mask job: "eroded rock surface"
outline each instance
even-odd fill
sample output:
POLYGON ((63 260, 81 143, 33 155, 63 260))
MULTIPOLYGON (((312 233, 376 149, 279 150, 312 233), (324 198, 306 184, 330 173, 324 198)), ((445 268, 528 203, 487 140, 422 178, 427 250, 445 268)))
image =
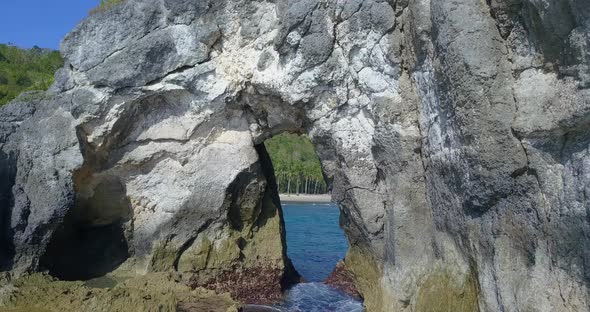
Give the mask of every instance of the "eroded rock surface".
POLYGON ((590 4, 585 0, 456 0, 212 1, 128 0, 106 12, 95 13, 75 28, 61 43, 67 65, 58 73, 55 85, 40 103, 31 101, 31 117, 11 119, 17 102, 0 110, 0 117, 11 125, 1 128, 1 200, 9 203, 1 215, 4 268, 16 272, 44 269, 64 278, 92 277, 114 269, 141 272, 174 270, 192 275, 197 284, 212 285, 235 272, 275 270, 277 286, 290 269, 284 247, 284 231, 270 165, 261 142, 282 130, 306 133, 312 138, 342 213, 342 224, 351 246, 345 262, 369 311, 583 311, 589 310, 590 252, 590 135, 590 4), (93 260, 93 272, 78 265, 93 260))

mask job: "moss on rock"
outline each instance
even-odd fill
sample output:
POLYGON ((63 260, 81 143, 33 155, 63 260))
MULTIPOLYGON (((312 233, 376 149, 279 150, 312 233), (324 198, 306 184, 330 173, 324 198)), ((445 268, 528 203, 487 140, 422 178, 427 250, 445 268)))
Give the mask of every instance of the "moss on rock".
POLYGON ((385 297, 383 295, 383 289, 381 285, 381 281, 383 274, 382 268, 376 260, 367 252, 358 246, 352 245, 349 249, 345 261, 346 267, 350 273, 352 273, 357 289, 365 301, 365 304, 367 311, 383 312, 388 311, 384 304, 385 297))
MULTIPOLYGON (((423 279, 418 288, 415 312, 479 312, 479 291, 478 280, 474 268, 467 274, 456 272, 452 270, 443 268, 435 270, 423 279)), ((365 301, 366 310, 373 312, 388 312, 396 309, 399 305, 395 298, 394 294, 388 293, 383 287, 381 281, 383 275, 381 266, 368 252, 357 246, 351 246, 345 260, 346 267, 353 275, 356 287, 363 297, 365 301)))
POLYGON ((174 247, 169 246, 166 242, 160 242, 153 250, 153 254, 151 258, 150 265, 150 271, 155 272, 161 272, 170 271, 174 269, 174 264, 178 255, 179 249, 174 247))
MULTIPOLYGON (((283 242, 278 238, 285 234, 279 210, 267 190, 259 201, 257 195, 241 196, 238 201, 238 210, 248 207, 248 214, 243 212, 231 214, 233 227, 229 225, 219 229, 214 229, 212 233, 206 232, 200 233, 196 240, 181 255, 178 264, 178 271, 204 274, 208 274, 212 271, 224 271, 237 266, 243 269, 267 267, 271 269, 284 269, 284 262, 286 257, 283 242)), ((170 263, 167 252, 159 248, 154 253, 154 259, 151 263, 170 263)), ((165 269, 167 265, 151 265, 153 269, 165 269)), ((249 185, 261 186, 266 184, 250 183, 249 185)), ((264 190, 256 189, 254 193, 259 194, 264 190)))
POLYGON ((240 244, 240 238, 238 234, 233 232, 229 234, 229 237, 221 239, 214 243, 211 251, 208 258, 208 267, 218 269, 229 268, 240 260, 241 255, 240 244))
POLYGON ((203 237, 203 238, 197 241, 188 249, 182 255, 179 261, 178 266, 178 271, 183 272, 193 272, 203 270, 207 268, 209 256, 212 251, 213 247, 211 241, 207 237, 203 237))
POLYGON ((194 307, 193 311, 238 312, 239 305, 230 298, 229 294, 218 295, 211 291, 200 288, 193 290, 187 286, 176 281, 171 274, 163 273, 153 273, 128 279, 111 288, 93 288, 80 281, 59 281, 47 275, 37 273, 25 276, 10 282, 0 288, 0 306, 2 310, 15 312, 26 311, 34 312, 73 311, 160 311, 177 311, 179 307, 186 306, 194 307))
POLYGON ((263 209, 260 211, 259 222, 252 225, 252 230, 247 233, 242 232, 242 236, 249 237, 248 243, 244 246, 243 251, 246 260, 245 265, 252 267, 259 266, 261 261, 272 266, 280 266, 282 269, 284 265, 283 260, 285 253, 285 247, 281 239, 276 239, 284 233, 278 206, 277 208, 268 194, 263 197, 262 204, 263 209))
POLYGON ((284 227, 278 202, 278 197, 274 199, 268 184, 259 176, 244 175, 242 183, 249 185, 243 193, 233 193, 227 196, 228 224, 199 234, 195 240, 180 256, 177 269, 187 277, 190 284, 194 286, 201 286, 223 292, 230 292, 236 300, 249 303, 269 303, 282 299, 282 292, 291 281, 298 278, 287 257, 284 242, 284 227), (249 183, 243 182, 251 178, 249 183))
POLYGON ((418 296, 416 304, 416 312, 446 312, 450 311, 457 312, 479 312, 478 295, 479 292, 477 279, 473 271, 466 277, 455 274, 448 270, 442 270, 429 275, 418 291, 418 296))

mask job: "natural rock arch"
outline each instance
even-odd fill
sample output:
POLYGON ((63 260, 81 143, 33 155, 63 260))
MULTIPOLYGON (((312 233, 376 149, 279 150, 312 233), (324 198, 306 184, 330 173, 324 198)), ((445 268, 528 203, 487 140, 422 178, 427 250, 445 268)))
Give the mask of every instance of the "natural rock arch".
POLYGON ((11 206, 2 216, 6 268, 18 272, 37 269, 63 224, 89 222, 95 225, 119 224, 130 256, 122 267, 131 270, 166 270, 193 271, 197 283, 212 279, 240 279, 249 269, 272 268, 269 280, 276 285, 288 268, 280 236, 282 223, 261 143, 280 131, 303 131, 311 137, 344 217, 344 229, 351 245, 346 261, 370 311, 442 310, 469 311, 553 310, 576 311, 587 309, 588 299, 588 184, 588 116, 590 109, 588 79, 589 5, 582 0, 559 3, 540 1, 392 1, 370 0, 326 1, 128 1, 86 19, 64 39, 61 49, 67 61, 51 91, 40 99, 21 99, 2 110, 2 156, 3 175, 2 193, 11 206), (124 194, 110 209, 95 209, 107 194, 124 194))

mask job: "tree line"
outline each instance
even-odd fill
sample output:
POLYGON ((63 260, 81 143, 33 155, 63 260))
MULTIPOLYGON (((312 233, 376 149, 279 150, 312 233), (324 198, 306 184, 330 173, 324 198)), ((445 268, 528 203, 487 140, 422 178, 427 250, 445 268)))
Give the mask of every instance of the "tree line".
POLYGON ((53 82, 55 71, 64 65, 59 52, 46 49, 42 49, 36 46, 31 49, 21 49, 13 45, 7 44, 0 44, 0 106, 7 103, 24 91, 41 90, 45 90, 49 88, 53 82))
POLYGON ((328 191, 322 172, 320 163, 312 143, 308 137, 294 134, 285 133, 274 137, 265 141, 265 145, 273 164, 278 187, 280 193, 292 194, 296 193, 309 194, 322 194, 328 191))

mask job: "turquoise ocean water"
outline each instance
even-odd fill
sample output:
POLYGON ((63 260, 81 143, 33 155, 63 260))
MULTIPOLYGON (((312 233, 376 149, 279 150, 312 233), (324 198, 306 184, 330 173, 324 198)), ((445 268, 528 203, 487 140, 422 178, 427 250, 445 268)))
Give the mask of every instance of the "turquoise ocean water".
POLYGON ((288 254, 297 270, 308 282, 295 285, 287 294, 285 302, 275 307, 277 311, 292 312, 358 312, 363 311, 362 303, 322 283, 329 275, 338 261, 344 258, 348 247, 345 236, 339 226, 339 210, 334 204, 312 203, 282 203, 287 235, 287 246, 288 254))

